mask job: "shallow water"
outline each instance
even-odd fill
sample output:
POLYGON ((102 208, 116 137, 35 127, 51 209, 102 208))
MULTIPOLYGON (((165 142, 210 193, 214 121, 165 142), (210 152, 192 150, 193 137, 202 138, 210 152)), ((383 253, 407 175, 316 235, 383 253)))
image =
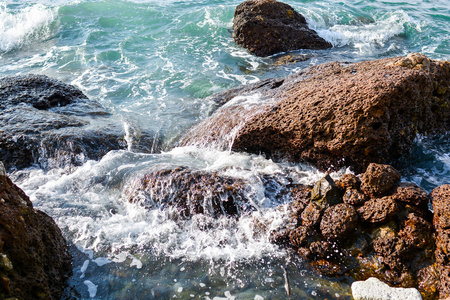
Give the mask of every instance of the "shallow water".
MULTIPOLYGON (((138 131, 143 128, 156 131, 163 139, 165 152, 152 154, 113 151, 99 162, 89 161, 82 166, 69 170, 55 169, 47 172, 34 168, 13 173, 12 177, 30 196, 35 206, 53 216, 70 243, 75 257, 72 286, 81 299, 215 299, 286 299, 284 272, 281 266, 285 266, 291 285, 292 298, 348 299, 349 281, 345 278, 339 283, 313 274, 301 262, 268 241, 268 230, 261 234, 255 227, 255 218, 276 229, 283 219, 283 203, 276 202, 261 180, 264 175, 276 176, 281 180, 309 184, 324 175, 309 166, 275 163, 260 156, 196 148, 175 148, 177 139, 191 126, 211 113, 215 104, 205 97, 217 92, 270 77, 284 76, 309 66, 335 60, 352 62, 421 52, 433 59, 450 60, 450 9, 446 0, 401 2, 397 1, 285 1, 306 17, 311 27, 335 46, 331 50, 294 52, 311 56, 309 60, 283 65, 276 64, 279 55, 258 59, 234 44, 230 33, 234 9, 240 1, 83 0, 31 1, 0 1, 0 72, 1 76, 34 73, 48 75, 79 87, 89 98, 99 101, 121 120, 125 129, 138 131), (148 171, 181 165, 200 170, 207 170, 247 180, 253 208, 239 219, 227 218, 196 217, 191 220, 175 220, 169 209, 157 208, 149 210, 137 204, 128 203, 124 192, 138 175, 148 171)), ((447 136, 432 138, 418 137, 412 152, 396 164, 406 180, 414 181, 429 191, 439 185, 450 182, 450 147, 447 136)))

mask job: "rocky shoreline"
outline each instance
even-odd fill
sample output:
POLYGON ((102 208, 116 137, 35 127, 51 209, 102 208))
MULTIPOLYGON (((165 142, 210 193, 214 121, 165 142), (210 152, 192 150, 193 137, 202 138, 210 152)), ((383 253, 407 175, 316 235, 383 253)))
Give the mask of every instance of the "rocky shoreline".
MULTIPOLYGON (((450 185, 443 185, 428 193, 417 185, 401 181, 401 174, 389 165, 408 153, 417 134, 432 135, 448 132, 450 128, 450 62, 432 60, 420 54, 411 54, 405 57, 395 57, 352 64, 335 62, 308 68, 285 78, 269 79, 211 96, 218 108, 211 116, 189 130, 179 141, 178 146, 212 147, 264 155, 276 161, 305 162, 327 172, 349 166, 354 172, 334 181, 328 174, 313 186, 279 182, 276 178, 263 178, 263 187, 268 190, 272 186, 281 186, 275 196, 288 200, 289 220, 271 234, 271 241, 300 255, 317 273, 329 276, 348 276, 356 280, 376 277, 392 286, 418 288, 423 299, 447 299, 450 295, 450 185)), ((0 169, 0 299, 60 299, 72 269, 68 246, 55 222, 44 213, 34 209, 29 199, 7 176, 6 172, 36 166, 46 170, 82 165, 88 159, 100 160, 110 150, 130 149, 130 138, 135 151, 153 153, 159 151, 161 140, 155 133, 142 131, 140 135, 130 135, 112 115, 98 103, 89 99, 76 88, 45 76, 30 75, 0 78, 0 121, 1 125, 0 160, 4 162, 0 169)), ((124 192, 127 200, 151 209, 155 206, 170 209, 174 219, 191 217, 197 214, 235 218, 252 210, 246 189, 248 181, 179 166, 142 174, 124 192)), ((289 6, 270 0, 245 2, 236 9, 234 24, 234 39, 252 53, 263 56, 300 48, 330 48, 331 44, 320 40, 315 32, 307 29, 305 19, 289 6), (308 47, 293 39, 300 32, 310 39, 308 47), (248 32, 260 34, 249 39, 248 32)), ((258 230, 268 230, 262 223, 258 230)))

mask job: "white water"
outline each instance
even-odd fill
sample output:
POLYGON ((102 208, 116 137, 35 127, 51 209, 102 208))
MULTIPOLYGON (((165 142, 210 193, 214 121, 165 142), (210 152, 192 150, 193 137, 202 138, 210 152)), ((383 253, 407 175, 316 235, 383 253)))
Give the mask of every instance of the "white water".
POLYGON ((4 3, 0 2, 0 51, 7 52, 32 43, 33 41, 40 40, 44 40, 50 37, 51 35, 49 24, 54 21, 56 12, 53 9, 40 4, 26 7, 18 12, 11 12, 4 3))

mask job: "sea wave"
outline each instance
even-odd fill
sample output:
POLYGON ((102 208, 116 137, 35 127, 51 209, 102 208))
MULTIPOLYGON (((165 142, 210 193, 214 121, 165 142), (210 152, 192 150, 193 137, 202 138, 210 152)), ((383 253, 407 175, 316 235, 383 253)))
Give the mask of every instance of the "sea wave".
POLYGON ((5 3, 0 4, 0 51, 7 52, 21 47, 34 41, 43 40, 50 37, 51 31, 49 26, 55 19, 57 13, 54 8, 47 7, 41 4, 37 4, 23 8, 18 10, 9 8, 5 3))

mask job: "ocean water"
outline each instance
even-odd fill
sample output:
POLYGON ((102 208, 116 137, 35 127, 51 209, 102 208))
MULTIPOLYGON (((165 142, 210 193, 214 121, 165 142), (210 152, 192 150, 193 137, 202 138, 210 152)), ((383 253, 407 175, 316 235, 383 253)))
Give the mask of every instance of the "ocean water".
MULTIPOLYGON (((90 98, 100 102, 121 120, 125 128, 144 128, 154 130, 164 137, 162 153, 145 154, 126 151, 111 151, 100 161, 89 161, 75 169, 54 169, 49 171, 33 168, 9 174, 31 198, 35 206, 53 217, 69 242, 74 256, 74 274, 70 281, 72 294, 78 299, 286 299, 284 272, 289 276, 292 299, 349 299, 349 279, 336 280, 313 274, 298 258, 270 243, 267 232, 258 234, 255 219, 265 223, 271 229, 283 223, 285 203, 275 201, 265 189, 260 178, 268 175, 299 183, 312 184, 324 175, 310 166, 299 164, 276 163, 261 156, 189 147, 176 147, 176 141, 189 127, 207 117, 213 111, 214 103, 206 98, 211 94, 266 78, 288 75, 310 66, 335 60, 350 62, 422 52, 432 59, 450 60, 450 8, 448 0, 395 1, 389 0, 334 1, 330 0, 285 0, 306 17, 309 25, 335 46, 330 50, 294 52, 309 56, 309 60, 281 65, 276 63, 280 55, 258 59, 234 44, 231 34, 233 11, 240 1, 201 0, 195 1, 155 0, 10 0, 0 2, 0 75, 43 74, 77 86, 90 98), (238 218, 197 216, 189 220, 176 220, 163 208, 148 209, 126 202, 126 192, 137 175, 143 172, 181 165, 243 179, 250 183, 249 191, 255 210, 238 218)), ((418 136, 411 153, 396 163, 406 180, 413 181, 430 191, 436 186, 450 182, 450 143, 447 135, 434 137, 418 136)), ((331 175, 337 177, 349 170, 342 170, 331 175)))

